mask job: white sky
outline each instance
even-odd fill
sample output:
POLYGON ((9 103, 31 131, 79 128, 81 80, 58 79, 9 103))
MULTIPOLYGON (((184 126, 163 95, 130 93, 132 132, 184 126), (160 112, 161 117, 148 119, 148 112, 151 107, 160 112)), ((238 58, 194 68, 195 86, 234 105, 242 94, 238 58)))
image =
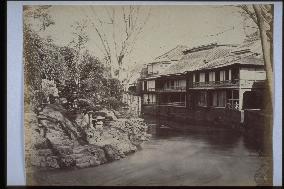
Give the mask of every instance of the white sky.
MULTIPOLYGON (((129 65, 133 65, 134 62, 141 63, 147 63, 157 56, 173 48, 179 44, 191 47, 214 42, 223 43, 237 44, 242 42, 244 38, 244 33, 242 25, 242 18, 235 7, 210 5, 212 6, 190 5, 169 5, 167 6, 156 5, 144 7, 146 9, 151 7, 151 16, 139 38, 133 51, 126 61, 129 65), (222 34, 211 37, 209 35, 216 34, 223 31, 227 31, 222 34)), ((87 16, 90 18, 94 17, 89 5, 80 6, 76 5, 70 6, 57 5, 50 8, 50 14, 53 18, 55 22, 55 25, 48 28, 44 35, 51 35, 55 43, 63 46, 72 40, 72 31, 70 26, 77 20, 80 20, 87 16)), ((92 28, 88 29, 88 33, 90 40, 87 45, 88 49, 97 56, 102 56, 96 45, 100 44, 96 34, 92 28)), ((104 6, 93 5, 93 7, 100 16, 103 16, 104 6)))

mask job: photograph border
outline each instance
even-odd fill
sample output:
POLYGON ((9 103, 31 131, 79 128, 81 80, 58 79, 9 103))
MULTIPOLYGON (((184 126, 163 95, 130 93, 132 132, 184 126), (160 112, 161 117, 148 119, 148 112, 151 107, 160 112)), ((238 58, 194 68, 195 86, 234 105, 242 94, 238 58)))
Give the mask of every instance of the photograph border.
MULTIPOLYGON (((23 115, 23 65, 22 60, 23 40, 22 7, 24 5, 38 5, 42 4, 59 5, 109 5, 117 4, 122 5, 132 3, 135 5, 165 5, 163 4, 172 5, 205 5, 228 4, 226 2, 169 2, 164 1, 154 2, 123 1, 125 2, 109 1, 99 1, 95 2, 85 1, 80 2, 78 1, 48 1, 42 2, 32 1, 9 1, 7 4, 7 185, 25 185, 26 180, 25 177, 24 154, 24 138, 23 115)), ((230 2, 229 4, 243 3, 247 4, 256 3, 272 3, 275 5, 274 12, 274 40, 274 54, 274 63, 275 67, 274 72, 275 83, 274 118, 273 141, 273 185, 276 186, 282 185, 282 103, 282 88, 278 86, 282 86, 282 16, 283 12, 282 7, 282 2, 240 2, 230 2)))

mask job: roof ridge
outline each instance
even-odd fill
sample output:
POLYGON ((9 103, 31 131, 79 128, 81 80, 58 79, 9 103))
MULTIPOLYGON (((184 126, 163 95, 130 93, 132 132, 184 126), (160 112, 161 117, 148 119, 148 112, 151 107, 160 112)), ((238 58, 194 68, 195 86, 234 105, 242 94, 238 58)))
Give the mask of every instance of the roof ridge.
POLYGON ((178 48, 188 48, 188 46, 184 45, 179 45, 181 44, 178 45, 175 47, 169 50, 161 55, 154 58, 154 60, 156 60, 163 56, 167 56, 165 57, 169 58, 167 54, 168 54, 178 48))

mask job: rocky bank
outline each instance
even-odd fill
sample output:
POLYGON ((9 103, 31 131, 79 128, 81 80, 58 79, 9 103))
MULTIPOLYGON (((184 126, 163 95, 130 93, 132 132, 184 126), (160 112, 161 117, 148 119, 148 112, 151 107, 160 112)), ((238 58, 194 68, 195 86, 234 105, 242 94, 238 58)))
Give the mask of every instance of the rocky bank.
POLYGON ((82 168, 100 165, 111 161, 118 160, 137 150, 142 142, 149 139, 149 134, 147 134, 148 127, 143 121, 143 119, 137 118, 127 119, 117 118, 119 113, 107 110, 104 110, 96 113, 105 115, 104 126, 99 128, 90 127, 83 114, 78 114, 74 117, 69 115, 70 113, 65 110, 61 105, 50 104, 45 107, 37 114, 33 112, 25 112, 25 143, 26 163, 27 171, 32 171, 32 168, 54 169, 59 168, 69 168, 73 167, 82 168))

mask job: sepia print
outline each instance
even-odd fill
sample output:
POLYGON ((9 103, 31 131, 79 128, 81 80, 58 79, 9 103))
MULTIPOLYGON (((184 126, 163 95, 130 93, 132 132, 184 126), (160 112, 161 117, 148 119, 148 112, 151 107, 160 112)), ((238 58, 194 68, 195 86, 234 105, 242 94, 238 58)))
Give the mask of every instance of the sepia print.
POLYGON ((81 185, 104 186, 201 186, 206 185, 243 186, 250 185, 255 186, 272 185, 272 150, 273 90, 273 4, 240 4, 236 5, 48 5, 23 5, 23 27, 24 99, 25 161, 27 185, 81 185))

